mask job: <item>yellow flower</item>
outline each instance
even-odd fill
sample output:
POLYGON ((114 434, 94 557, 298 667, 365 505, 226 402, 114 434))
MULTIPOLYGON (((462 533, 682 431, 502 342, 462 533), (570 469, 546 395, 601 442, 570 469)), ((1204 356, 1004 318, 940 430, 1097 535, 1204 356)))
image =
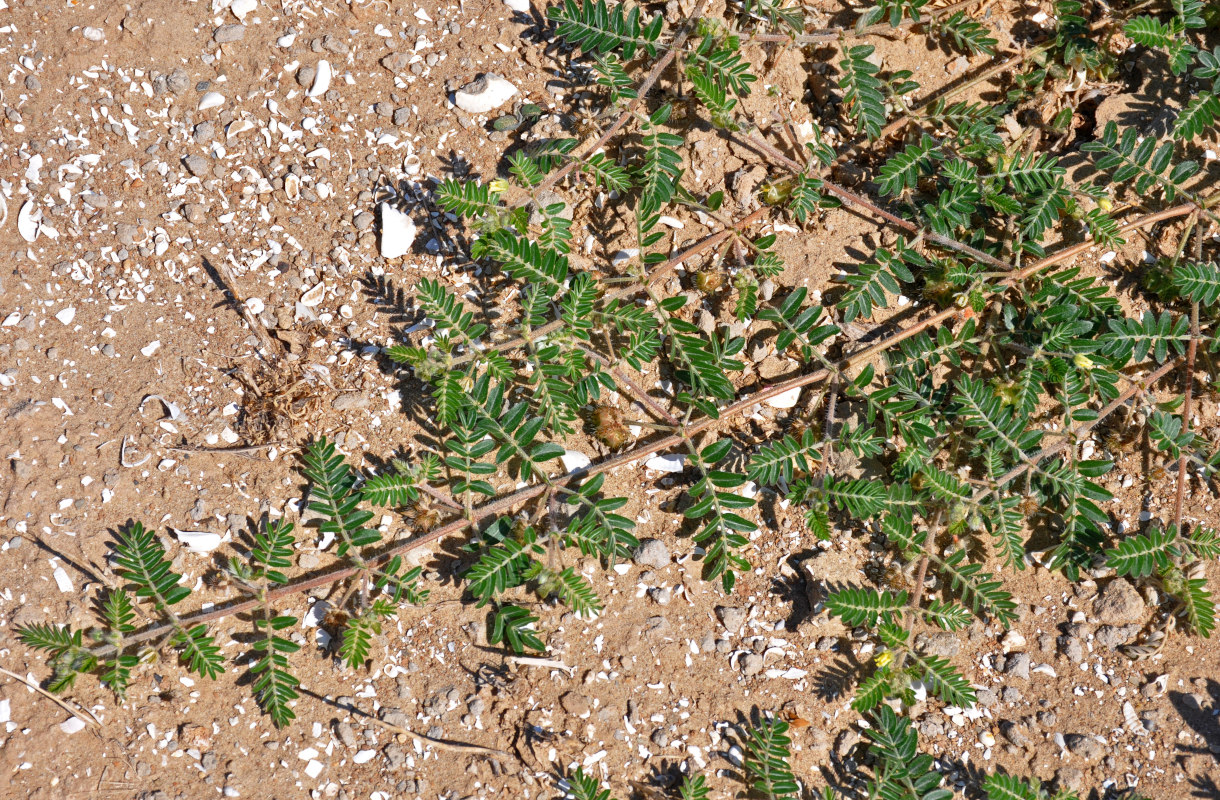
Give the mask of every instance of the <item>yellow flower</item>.
POLYGON ((886 650, 877 654, 874 659, 878 668, 884 668, 890 665, 894 660, 894 651, 886 650))
POLYGON ((491 193, 496 195, 505 193, 509 187, 509 182, 505 179, 496 179, 490 182, 489 187, 491 193))
POLYGON ((1091 370, 1095 365, 1093 361, 1086 355, 1079 353, 1074 356, 1073 361, 1076 367, 1082 370, 1087 371, 1091 370))

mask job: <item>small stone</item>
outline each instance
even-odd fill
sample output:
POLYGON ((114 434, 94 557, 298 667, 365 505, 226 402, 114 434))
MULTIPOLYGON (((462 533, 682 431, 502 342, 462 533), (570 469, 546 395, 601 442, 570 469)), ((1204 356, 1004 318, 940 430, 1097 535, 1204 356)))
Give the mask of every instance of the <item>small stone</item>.
POLYGON ((666 747, 669 741, 669 735, 663 728, 659 728, 654 731, 650 737, 650 741, 656 746, 660 748, 666 747))
POLYGON ((392 104, 386 101, 382 101, 374 104, 374 113, 378 116, 389 118, 393 116, 394 108, 392 104))
POLYGON ((241 24, 235 23, 223 25, 215 29, 213 35, 213 40, 219 44, 225 44, 239 41, 244 38, 245 30, 245 26, 241 24))
POLYGON ((197 124, 194 128, 193 136, 196 142, 202 144, 211 140, 215 135, 215 124, 208 120, 206 120, 197 124))
POLYGON ((1057 725, 1057 714, 1053 711, 1040 711, 1036 716, 1038 724, 1044 728, 1051 729, 1057 725))
POLYGON ((205 772, 209 772, 215 769, 218 764, 218 758, 215 752, 210 751, 202 754, 200 761, 200 766, 205 772))
POLYGON ((353 727, 349 722, 340 721, 336 723, 335 728, 336 734, 340 741, 347 747, 356 747, 360 744, 353 727))
POLYGON ((1016 721, 1005 721, 1000 723, 1000 731, 1005 738, 1014 745, 1020 748, 1028 747, 1031 743, 1031 739, 1028 733, 1028 727, 1023 723, 1016 721))
POLYGON ((1029 679, 1030 675, 1031 659, 1028 653, 1016 653, 1009 656, 1006 660, 1003 671, 1007 675, 1025 680, 1029 679))
POLYGON ((998 697, 994 691, 986 688, 976 690, 976 697, 979 705, 985 708, 993 708, 998 702, 998 697))
POLYGON ((104 209, 109 207, 110 203, 107 197, 103 194, 92 192, 87 192, 82 195, 82 200, 90 206, 96 209, 104 209))
POLYGON ((303 87, 308 88, 312 85, 317 73, 315 66, 311 65, 304 65, 297 71, 296 79, 299 85, 303 87))
POLYGON ((32 74, 26 76, 24 83, 28 91, 35 92, 40 91, 42 87, 38 78, 32 74))
POLYGON ((301 569, 310 570, 317 568, 320 563, 320 558, 317 554, 308 552, 301 554, 298 560, 298 564, 301 569))
POLYGON ((1115 578, 1105 585, 1094 602, 1094 609, 1097 619, 1104 625, 1124 625, 1142 623, 1146 610, 1144 600, 1133 586, 1125 578, 1115 578))
POLYGON ((367 408, 371 402, 368 396, 360 392, 343 392, 334 398, 331 403, 333 409, 341 411, 353 410, 367 408))
POLYGON ((353 224, 356 229, 362 231, 369 229, 372 225, 374 221, 374 217, 372 213, 368 212, 360 212, 353 218, 353 224))
POLYGON ((764 667, 764 659, 763 655, 756 653, 749 653, 741 658, 741 665, 742 671, 745 676, 752 676, 760 673, 764 667))
POLYGON ((203 205, 194 203, 189 203, 184 205, 183 210, 183 215, 190 224, 197 225, 203 225, 206 221, 206 210, 203 205))
POLYGON ((746 610, 739 607, 717 606, 715 610, 716 615, 727 631, 733 634, 739 633, 746 622, 747 616, 746 610))
POLYGON ((166 84, 169 91, 175 94, 179 94, 186 91, 190 86, 190 79, 188 74, 184 68, 178 67, 173 70, 166 78, 166 84))
POLYGON ((1002 689, 1001 694, 1001 698, 1005 703, 1014 704, 1019 703, 1022 699, 1022 694, 1019 689, 1013 686, 1007 686, 1002 689))
POLYGON ((1093 735, 1081 734, 1070 734, 1065 737, 1068 750, 1073 754, 1091 763, 1099 761, 1105 754, 1105 748, 1093 735))
POLYGON ((393 111, 392 120, 393 124, 397 126, 401 126, 405 125, 409 122, 411 114, 410 108, 406 107, 399 107, 393 111))
POLYGON ((403 52, 396 52, 383 57, 380 62, 383 67, 389 71, 396 74, 405 70, 409 66, 411 58, 410 54, 403 52))
POLYGON ((210 174, 210 162, 202 156, 196 155, 189 155, 183 159, 183 163, 192 175, 198 177, 203 177, 210 174))
POLYGON ((638 565, 662 569, 669 565, 671 556, 668 548, 665 543, 657 539, 650 538, 642 540, 633 553, 633 561, 638 565))

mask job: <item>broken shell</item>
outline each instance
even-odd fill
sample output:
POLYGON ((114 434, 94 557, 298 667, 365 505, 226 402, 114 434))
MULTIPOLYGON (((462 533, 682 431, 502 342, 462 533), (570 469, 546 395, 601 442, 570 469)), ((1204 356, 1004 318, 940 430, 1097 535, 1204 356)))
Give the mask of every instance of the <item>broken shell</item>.
POLYGON ((35 241, 38 235, 40 226, 39 222, 41 215, 40 211, 36 211, 34 203, 31 199, 23 205, 18 213, 17 222, 18 231, 24 240, 31 243, 35 241))
POLYGON ((310 88, 306 93, 306 96, 311 98, 321 96, 329 89, 332 75, 332 69, 328 61, 324 59, 318 62, 314 79, 310 88))
POLYGON ((768 406, 778 409, 787 409, 795 406, 800 396, 801 391, 801 387, 795 387, 765 401, 768 406))
POLYGON ((315 307, 320 304, 324 296, 325 290, 324 283, 321 281, 301 295, 300 303, 307 307, 315 307))
POLYGON ((456 92, 453 101, 455 106, 468 113, 483 113, 500 107, 519 91, 514 85, 497 74, 487 73, 456 92))
POLYGON ((219 93, 214 91, 209 91, 202 96, 200 100, 197 108, 201 111, 221 106, 225 103, 225 97, 219 93))
POLYGON ((227 138, 231 138, 253 129, 256 125, 248 119, 241 119, 230 123, 226 131, 227 138))
POLYGON ((220 534, 207 531, 189 531, 170 528, 176 537, 189 551, 202 554, 209 553, 219 547, 222 541, 220 534))
POLYGON ((409 252, 416 235, 416 227, 411 217, 384 201, 379 207, 381 215, 381 226, 380 255, 387 259, 399 258, 409 252))
POLYGON ((300 180, 298 176, 293 173, 288 173, 284 179, 284 190, 288 199, 294 202, 300 199, 300 180))

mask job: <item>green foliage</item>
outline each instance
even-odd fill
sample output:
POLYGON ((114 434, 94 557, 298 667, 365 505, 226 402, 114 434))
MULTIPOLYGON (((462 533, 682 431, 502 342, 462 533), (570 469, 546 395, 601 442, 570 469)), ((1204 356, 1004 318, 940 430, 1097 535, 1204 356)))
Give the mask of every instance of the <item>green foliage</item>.
POLYGON ((936 19, 933 30, 952 39, 958 49, 973 55, 994 55, 998 41, 984 25, 966 15, 965 11, 958 11, 946 17, 936 19))
POLYGON ((607 6, 606 0, 586 0, 579 4, 574 0, 567 0, 548 9, 548 18, 557 24, 556 36, 587 52, 603 54, 618 50, 624 60, 631 60, 639 49, 654 59, 657 54, 657 43, 663 29, 663 18, 659 13, 648 21, 642 21, 640 7, 617 3, 607 6))
POLYGON ((322 437, 309 444, 303 456, 303 472, 311 484, 311 498, 316 498, 309 505, 310 510, 322 516, 319 531, 336 535, 339 543, 337 552, 340 557, 346 556, 359 560, 359 549, 380 541, 381 536, 377 529, 366 527, 373 515, 370 511, 360 508, 361 496, 355 489, 357 476, 331 442, 322 437))
POLYGON ((506 643, 515 653, 522 653, 528 648, 537 651, 545 651, 545 646, 534 631, 533 626, 539 619, 526 609, 515 605, 507 605, 497 608, 491 619, 488 640, 491 645, 506 643))
POLYGON ((850 322, 858 317, 870 317, 875 308, 884 308, 887 303, 887 294, 897 294, 901 292, 901 283, 914 282, 914 276, 907 264, 921 266, 926 262, 900 237, 893 251, 883 248, 877 250, 874 262, 860 265, 857 273, 844 276, 839 279, 849 287, 845 292, 836 306, 843 310, 844 322, 850 322))
POLYGON ((1144 195, 1157 186, 1164 194, 1165 202, 1170 203, 1183 191, 1183 185, 1199 171, 1198 164, 1191 160, 1174 161, 1174 142, 1164 142, 1158 148, 1156 139, 1152 137, 1141 138, 1136 128, 1125 128, 1120 136, 1117 124, 1112 121, 1107 123, 1100 137, 1081 146, 1082 150, 1096 155, 1096 168, 1109 174, 1112 181, 1118 185, 1133 180, 1133 188, 1137 195, 1144 195))
POLYGON ((886 590, 882 592, 868 587, 848 587, 828 594, 826 601, 827 607, 831 613, 841 618, 845 624, 853 627, 862 626, 873 628, 881 621, 892 621, 908 604, 908 595, 904 590, 896 593, 886 590))
POLYGON ((784 720, 774 717, 763 718, 759 724, 746 727, 744 744, 747 756, 744 765, 753 795, 771 800, 794 800, 799 796, 800 788, 789 764, 791 756, 791 739, 788 734, 789 724, 784 720))
POLYGON ((1220 299, 1220 266, 1213 262, 1203 263, 1183 263, 1175 266, 1171 275, 1171 284, 1180 296, 1192 302, 1197 302, 1204 306, 1214 306, 1220 299))
POLYGON ((934 762, 931 755, 918 752, 918 738, 910 720, 899 716, 889 706, 881 706, 873 717, 871 726, 866 732, 877 759, 867 790, 871 797, 891 798, 895 800, 952 800, 953 791, 939 786, 943 776, 933 768, 934 762))
POLYGON ((675 148, 682 146, 684 140, 679 136, 660 129, 671 118, 673 105, 665 104, 652 113, 642 127, 643 160, 636 177, 640 185, 640 197, 637 211, 641 218, 651 217, 668 204, 673 197, 682 173, 681 164, 682 158, 675 148))
POLYGON ((1176 541, 1177 535, 1175 530, 1153 527, 1145 534, 1136 534, 1125 539, 1116 547, 1107 551, 1107 564, 1116 570, 1117 574, 1133 577, 1145 577, 1168 569, 1173 561, 1181 555, 1176 541))
POLYGON ((869 60, 876 49, 870 45, 854 45, 844 51, 845 58, 839 64, 843 76, 838 83, 844 90, 844 101, 858 129, 863 132, 871 139, 877 138, 886 121, 885 102, 881 81, 877 76, 879 68, 869 60))

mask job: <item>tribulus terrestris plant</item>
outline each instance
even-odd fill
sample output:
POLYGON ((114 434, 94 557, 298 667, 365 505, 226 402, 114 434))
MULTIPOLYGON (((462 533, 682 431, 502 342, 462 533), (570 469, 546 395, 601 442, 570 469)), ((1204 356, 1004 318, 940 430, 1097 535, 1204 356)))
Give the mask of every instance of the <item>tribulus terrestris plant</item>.
MULTIPOLYGON (((809 30, 802 10, 775 0, 745 0, 712 17, 704 0, 674 24, 638 5, 569 0, 548 9, 555 38, 588 89, 587 138, 535 138, 510 147, 498 177, 437 181, 433 201, 472 233, 468 259, 508 302, 493 319, 437 279, 419 281, 414 300, 428 324, 385 352, 428 388, 438 446, 379 475, 364 476, 321 439, 308 446, 303 469, 323 530, 336 536, 341 567, 307 579, 287 577, 293 527, 266 523, 229 569, 248 599, 208 613, 177 612, 186 597, 155 535, 136 524, 115 536, 115 560, 127 585, 101 603, 102 626, 88 634, 42 623, 23 630, 24 641, 50 652, 56 690, 91 671, 120 694, 149 647, 172 647, 192 671, 213 677, 224 665, 205 623, 222 615, 250 614, 258 699, 277 725, 293 719, 292 618, 275 612, 281 598, 326 582, 343 586, 337 655, 352 669, 364 665, 381 622, 402 602, 425 603, 419 568, 405 569, 405 553, 459 533, 474 561, 464 585, 487 614, 489 641, 517 652, 546 649, 531 602, 556 598, 580 615, 596 615, 604 603, 570 561, 576 552, 611 566, 638 545, 634 522, 605 479, 613 470, 645 460, 674 474, 682 497, 666 507, 682 518, 705 577, 727 594, 751 567, 752 540, 768 536, 758 497, 770 495, 802 511, 810 538, 873 537, 886 545, 890 578, 878 585, 828 587, 824 607, 878 645, 852 701, 870 719, 875 761, 868 797, 948 797, 900 711, 925 693, 962 707, 976 700, 966 675, 912 643, 920 627, 959 631, 977 615, 1008 626, 1016 608, 1005 577, 1036 560, 1072 579, 1109 570, 1159 587, 1159 619, 1127 653, 1135 659, 1154 654, 1177 627, 1208 637, 1216 620, 1202 565, 1220 555, 1220 534, 1184 521, 1186 489, 1207 490, 1220 464, 1220 448, 1193 427, 1196 394, 1209 390, 1220 267, 1205 258, 1219 197, 1193 143, 1220 118, 1220 50, 1202 46, 1217 17, 1198 0, 1109 5, 1059 0, 1052 30, 983 74, 1001 89, 998 103, 961 99, 977 80, 926 98, 911 73, 879 67, 868 39, 900 27, 963 54, 994 55, 998 41, 964 2, 937 11, 924 0, 879 1, 847 29, 809 30), (1120 40, 1164 54, 1164 77, 1192 97, 1164 133, 1109 123, 1090 133, 1081 123, 1079 85, 1113 80, 1124 58, 1120 40), (811 243, 825 209, 842 206, 876 222, 883 242, 819 293, 786 282, 775 225, 795 223, 811 243), (1145 430, 1174 489, 1170 512, 1123 537, 1111 527, 1104 476, 1145 430), (768 170, 753 211, 689 179, 689 131, 706 125, 768 170), (819 119, 792 125, 787 98, 765 92, 769 53, 779 47, 838 54, 821 64, 838 94, 819 119), (1148 231, 1171 238, 1130 296, 1121 297, 1073 258, 1148 231), (583 197, 627 221, 625 232, 602 253, 595 240, 576 241, 569 211, 583 197), (373 505, 399 509, 419 534, 389 543, 369 523, 373 505), (750 340, 792 364, 786 376, 763 382, 745 356, 750 340), (678 210, 705 228, 678 247, 671 228, 678 210), (779 412, 759 430, 734 424, 763 403, 779 412), (132 608, 139 601, 162 622, 137 631, 132 608), (568 469, 566 458, 593 442, 602 456, 568 469), (896 314, 899 295, 920 301, 896 314)), ((759 796, 788 798, 805 792, 784 768, 784 721, 770 718, 749 729, 747 771, 759 796)), ((1039 786, 993 775, 984 788, 992 798, 1041 798, 1039 786)), ((596 781, 578 772, 566 784, 576 797, 605 798, 596 781)), ((691 776, 682 796, 705 797, 705 780, 691 776)))

